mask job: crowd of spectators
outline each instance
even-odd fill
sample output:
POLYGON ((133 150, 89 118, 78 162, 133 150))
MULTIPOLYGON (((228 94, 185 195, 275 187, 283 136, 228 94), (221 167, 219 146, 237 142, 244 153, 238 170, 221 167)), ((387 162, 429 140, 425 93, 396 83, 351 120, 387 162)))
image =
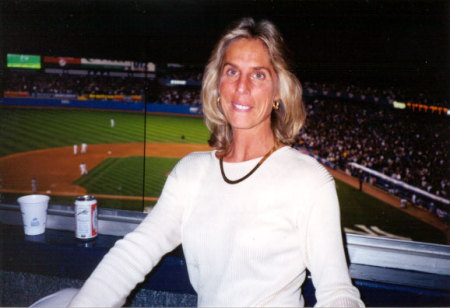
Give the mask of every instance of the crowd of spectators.
POLYGON ((79 75, 63 74, 55 74, 35 72, 23 74, 17 71, 10 71, 5 79, 5 91, 28 92, 31 96, 38 93, 55 94, 74 94, 80 96, 92 94, 117 95, 144 95, 146 84, 145 78, 119 77, 112 77, 94 74, 79 75))
POLYGON ((203 75, 201 71, 197 70, 193 70, 189 71, 170 71, 162 72, 158 74, 158 77, 162 79, 167 79, 184 80, 188 80, 197 82, 201 82, 202 81, 202 77, 203 75))
POLYGON ((349 100, 345 101, 333 99, 319 98, 306 98, 308 115, 305 126, 299 135, 298 144, 309 151, 343 170, 348 170, 348 163, 353 162, 380 172, 386 175, 414 186, 436 195, 448 198, 450 185, 448 180, 449 168, 449 157, 447 149, 449 148, 449 122, 447 117, 437 117, 427 114, 421 114, 375 105, 357 103, 349 100))
POLYGON ((352 84, 345 84, 338 82, 329 83, 313 82, 306 81, 303 84, 304 89, 320 91, 327 93, 331 92, 345 94, 352 96, 360 96, 365 97, 372 96, 378 98, 384 98, 391 102, 395 101, 416 103, 417 104, 430 105, 440 107, 450 108, 450 102, 448 101, 448 97, 439 97, 430 93, 425 93, 421 91, 412 90, 407 88, 403 89, 398 87, 391 87, 381 88, 373 86, 367 86, 352 84))
MULTIPOLYGON (((42 94, 73 94, 79 96, 86 96, 99 94, 108 95, 139 95, 143 96, 150 91, 156 93, 151 93, 155 98, 157 103, 200 106, 201 105, 200 94, 200 87, 190 86, 176 86, 156 87, 155 84, 143 78, 121 77, 114 77, 94 74, 80 75, 60 74, 38 73, 32 73, 22 74, 16 71, 11 71, 5 81, 5 91, 14 92, 27 92, 32 96, 37 93, 42 94)), ((175 79, 185 77, 199 78, 198 74, 192 73, 187 73, 184 75, 179 72, 174 75, 166 75, 160 78, 175 79)))
POLYGON ((168 87, 162 91, 159 95, 158 103, 183 105, 198 106, 202 105, 201 104, 200 93, 200 88, 190 87, 176 86, 178 87, 168 87))

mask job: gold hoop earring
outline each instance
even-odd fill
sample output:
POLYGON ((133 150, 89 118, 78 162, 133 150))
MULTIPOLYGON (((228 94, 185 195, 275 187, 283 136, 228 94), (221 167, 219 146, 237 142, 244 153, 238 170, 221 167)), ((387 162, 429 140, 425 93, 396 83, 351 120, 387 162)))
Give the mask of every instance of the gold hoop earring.
POLYGON ((216 100, 216 107, 222 114, 221 100, 219 95, 216 100))
POLYGON ((273 109, 276 111, 278 111, 280 106, 280 101, 278 100, 279 101, 274 101, 273 104, 273 109))

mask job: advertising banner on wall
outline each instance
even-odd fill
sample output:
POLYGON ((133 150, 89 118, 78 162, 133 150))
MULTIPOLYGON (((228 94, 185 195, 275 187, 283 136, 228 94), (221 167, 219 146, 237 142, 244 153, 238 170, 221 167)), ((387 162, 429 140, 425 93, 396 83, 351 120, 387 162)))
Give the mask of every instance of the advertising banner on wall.
POLYGON ((64 67, 74 65, 79 66, 81 63, 81 58, 65 57, 58 57, 44 56, 43 61, 46 65, 47 67, 47 64, 52 64, 56 65, 60 67, 64 67))
POLYGON ((81 65, 86 68, 108 69, 130 71, 140 71, 155 72, 155 64, 150 62, 123 61, 117 60, 96 59, 92 58, 81 58, 81 65))
POLYGON ((92 68, 113 69, 121 70, 125 70, 126 67, 131 67, 133 62, 129 61, 108 60, 104 59, 85 58, 81 58, 81 63, 83 67, 92 68))

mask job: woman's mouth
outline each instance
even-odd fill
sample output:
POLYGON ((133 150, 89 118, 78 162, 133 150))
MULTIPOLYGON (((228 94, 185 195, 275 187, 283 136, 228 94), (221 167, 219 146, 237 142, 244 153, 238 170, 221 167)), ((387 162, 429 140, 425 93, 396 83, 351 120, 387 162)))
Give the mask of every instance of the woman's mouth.
POLYGON ((236 103, 232 103, 232 105, 235 110, 242 111, 247 111, 251 109, 251 107, 249 106, 243 105, 236 103))

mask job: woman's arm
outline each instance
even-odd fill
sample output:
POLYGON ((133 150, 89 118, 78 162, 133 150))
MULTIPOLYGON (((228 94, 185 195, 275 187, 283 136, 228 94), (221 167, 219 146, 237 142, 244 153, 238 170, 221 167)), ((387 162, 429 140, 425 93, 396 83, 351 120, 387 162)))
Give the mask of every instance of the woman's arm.
POLYGON ((334 181, 330 180, 313 193, 311 207, 306 233, 306 264, 311 273, 316 292, 317 306, 348 307, 363 307, 364 305, 360 298, 359 291, 352 285, 345 256, 344 251, 340 221, 339 205, 334 181))
POLYGON ((134 289, 136 285, 144 280, 146 275, 158 263, 162 256, 180 244, 181 240, 180 234, 183 211, 183 201, 178 197, 183 195, 182 190, 183 186, 179 184, 174 171, 168 177, 161 196, 156 206, 136 229, 117 242, 112 249, 108 252, 71 302, 70 307, 97 307, 122 306, 130 292, 134 289))

